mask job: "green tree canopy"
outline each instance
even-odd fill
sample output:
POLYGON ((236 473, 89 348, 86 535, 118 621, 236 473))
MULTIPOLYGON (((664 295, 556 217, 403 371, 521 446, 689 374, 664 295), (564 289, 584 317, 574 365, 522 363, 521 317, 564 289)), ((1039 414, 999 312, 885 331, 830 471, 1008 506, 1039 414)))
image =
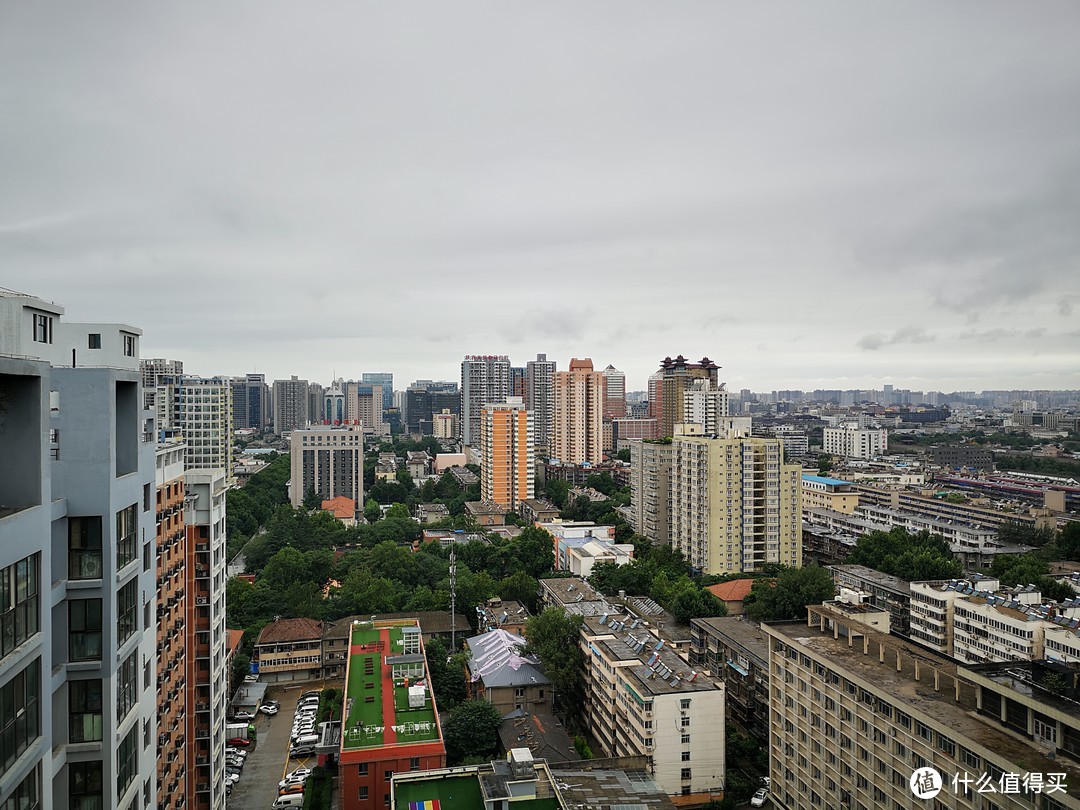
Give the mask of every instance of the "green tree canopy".
POLYGON ((962 566, 952 555, 949 545, 942 537, 925 532, 912 533, 898 526, 887 532, 881 531, 870 532, 860 537, 853 552, 844 562, 851 564, 860 564, 909 581, 956 578, 962 573, 962 566))
POLYGON ((540 658, 546 674, 553 686, 569 726, 575 729, 583 716, 585 694, 584 683, 585 672, 584 657, 579 645, 580 631, 583 621, 581 616, 568 614, 562 607, 549 607, 539 614, 531 617, 526 622, 525 634, 527 639, 525 652, 535 654, 540 658))
POLYGON ((448 764, 460 764, 466 759, 479 757, 488 758, 497 754, 499 747, 498 729, 502 719, 500 712, 491 704, 483 700, 468 700, 455 707, 443 728, 444 740, 447 751, 448 764))
POLYGON ((811 565, 800 568, 784 567, 775 579, 759 579, 755 581, 744 604, 746 613, 758 621, 772 620, 803 619, 807 615, 806 606, 820 603, 835 597, 835 587, 829 570, 816 565, 811 565))

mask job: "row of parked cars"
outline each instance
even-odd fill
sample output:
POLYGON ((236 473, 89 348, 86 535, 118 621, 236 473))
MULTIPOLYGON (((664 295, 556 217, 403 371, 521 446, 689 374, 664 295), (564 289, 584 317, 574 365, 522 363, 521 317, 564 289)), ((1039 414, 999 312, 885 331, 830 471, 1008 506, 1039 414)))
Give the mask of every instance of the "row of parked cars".
MULTIPOLYGON (((315 690, 302 693, 299 697, 290 738, 290 759, 297 759, 314 755, 319 736, 316 732, 318 714, 320 703, 320 692, 315 690)), ((288 773, 279 783, 279 795, 273 806, 275 809, 284 808, 301 807, 303 802, 303 794, 311 769, 304 767, 300 767, 288 773)))

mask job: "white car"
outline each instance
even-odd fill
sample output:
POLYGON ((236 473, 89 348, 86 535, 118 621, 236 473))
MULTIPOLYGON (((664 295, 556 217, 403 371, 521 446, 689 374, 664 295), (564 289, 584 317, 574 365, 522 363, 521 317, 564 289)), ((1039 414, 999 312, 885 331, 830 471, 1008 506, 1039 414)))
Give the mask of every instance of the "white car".
POLYGON ((278 707, 274 706, 267 705, 263 705, 259 707, 259 711, 268 716, 276 715, 279 711, 278 707))
POLYGON ((253 683, 258 682, 258 678, 259 678, 258 674, 251 673, 245 676, 243 680, 247 683, 253 683))
POLYGON ((289 777, 280 781, 279 782, 279 790, 293 784, 298 784, 303 785, 307 782, 307 775, 299 777, 289 777))
POLYGON ((239 774, 226 774, 225 778, 226 784, 234 784, 239 781, 239 774))
POLYGON ((246 759, 248 752, 242 749, 235 747, 226 747, 226 753, 231 755, 235 755, 240 757, 246 759))
POLYGON ((762 788, 755 792, 750 801, 751 807, 761 807, 765 804, 768 794, 768 789, 762 788))
POLYGON ((298 777, 303 777, 305 778, 311 775, 311 769, 307 768, 298 768, 288 774, 284 777, 287 779, 298 777))

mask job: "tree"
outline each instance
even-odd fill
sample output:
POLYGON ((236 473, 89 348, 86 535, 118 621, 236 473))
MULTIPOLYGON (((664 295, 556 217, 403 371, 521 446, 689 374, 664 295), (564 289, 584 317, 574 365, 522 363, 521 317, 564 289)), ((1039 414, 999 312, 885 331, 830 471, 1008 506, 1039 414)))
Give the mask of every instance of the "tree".
POLYGON ((415 485, 412 477, 408 470, 404 469, 401 469, 396 472, 396 479, 398 483, 402 485, 407 492, 415 489, 415 485))
POLYGON ((818 456, 818 475, 825 475, 831 471, 833 467, 833 458, 831 454, 821 453, 818 456))
POLYGON ((545 492, 549 500, 557 507, 561 510, 566 507, 569 491, 572 485, 567 481, 559 479, 548 479, 545 484, 545 492))
POLYGON ((816 565, 799 568, 784 567, 775 579, 759 579, 755 581, 744 604, 746 613, 757 621, 795 619, 803 619, 807 616, 806 606, 821 603, 835 597, 835 587, 829 570, 816 565))
POLYGON ((444 640, 436 636, 424 645, 433 690, 438 707, 443 711, 451 710, 466 699, 466 676, 462 660, 457 656, 448 656, 447 646, 444 640))
POLYGON ((501 714, 493 705, 483 700, 469 700, 458 705, 452 712, 443 729, 443 734, 447 752, 448 765, 455 765, 470 757, 491 757, 497 753, 499 746, 498 728, 502 720, 501 714))
POLYGON ((303 508, 309 511, 320 508, 322 503, 322 500, 319 494, 312 485, 305 492, 303 500, 303 508))
POLYGON ((962 567, 954 558, 948 543, 941 537, 924 531, 914 534, 900 527, 896 527, 887 532, 881 531, 870 532, 860 537, 853 552, 845 562, 849 564, 860 564, 909 581, 956 578, 962 573, 962 567))
POLYGON ((998 540, 1005 546, 1030 546, 1041 548, 1046 546, 1055 539, 1055 533, 1053 529, 1036 526, 1032 524, 1026 524, 1015 521, 1005 521, 998 526, 997 533, 998 540))
POLYGON ((627 463, 631 463, 631 451, 629 447, 619 450, 615 455, 615 459, 627 463))
POLYGON ((538 578, 554 569, 554 544, 552 536, 546 530, 531 526, 523 529, 519 535, 511 540, 510 549, 519 561, 522 568, 528 575, 538 578))
POLYGON ((370 523, 374 523, 382 517, 382 513, 379 503, 373 499, 369 498, 366 502, 364 509, 364 518, 370 523))
POLYGON ((579 645, 580 630, 583 620, 581 616, 568 614, 560 607, 550 607, 527 620, 525 633, 527 640, 524 651, 538 656, 561 704, 568 726, 575 729, 583 713, 585 695, 584 684, 585 673, 584 658, 579 645))
POLYGON ((692 618, 727 616, 727 608, 725 603, 716 598, 712 593, 695 585, 683 588, 676 593, 669 604, 668 609, 678 622, 689 625, 692 618))

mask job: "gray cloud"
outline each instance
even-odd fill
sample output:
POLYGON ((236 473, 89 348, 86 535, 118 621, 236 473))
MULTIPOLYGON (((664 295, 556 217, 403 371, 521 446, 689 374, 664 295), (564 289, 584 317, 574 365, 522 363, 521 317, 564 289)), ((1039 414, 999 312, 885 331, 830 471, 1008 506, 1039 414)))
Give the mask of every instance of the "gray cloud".
POLYGON ((885 347, 900 344, 922 344, 936 341, 936 336, 928 332, 924 328, 915 326, 906 326, 898 329, 891 334, 875 333, 865 335, 856 343, 859 348, 870 351, 875 351, 885 347))
POLYGON ((456 378, 463 353, 510 353, 517 363, 544 351, 564 365, 572 355, 623 368, 637 389, 664 355, 714 356, 734 387, 799 387, 817 380, 933 388, 1006 387, 1033 376, 1075 385, 1068 353, 1052 352, 1080 301, 1080 159, 1073 134, 1080 130, 1080 57, 1074 43, 1080 8, 1066 2, 1023 14, 1004 0, 875 8, 838 0, 773 7, 702 3, 671 11, 644 1, 510 5, 494 2, 296 6, 238 2, 208 11, 197 4, 112 4, 93 8, 47 1, 6 6, 0 32, 0 284, 61 301, 74 318, 128 321, 145 327, 144 351, 183 358, 199 373, 342 374, 392 369, 400 386, 417 377, 456 378))

